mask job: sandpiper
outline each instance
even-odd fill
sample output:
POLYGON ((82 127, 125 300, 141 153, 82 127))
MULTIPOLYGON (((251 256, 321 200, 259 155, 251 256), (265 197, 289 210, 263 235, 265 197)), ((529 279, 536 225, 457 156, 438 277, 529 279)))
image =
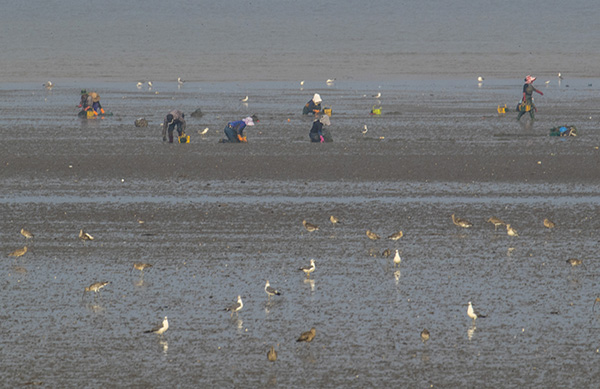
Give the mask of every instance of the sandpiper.
POLYGON ((52 88, 54 85, 50 80, 43 84, 43 86, 47 89, 52 89, 52 88))
POLYGON ((310 331, 305 332, 301 334, 299 338, 298 337, 297 342, 311 342, 314 338, 316 334, 316 330, 313 326, 310 331))
POLYGON ((361 131, 363 135, 367 133, 368 132, 368 128, 366 124, 363 127, 363 129, 361 131))
POLYGON ((333 79, 328 79, 326 80, 326 84, 329 85, 333 84, 335 82, 336 78, 331 78, 333 79))
POLYGON ((395 255, 393 260, 394 266, 398 266, 401 262, 401 258, 399 254, 399 250, 397 248, 395 251, 395 255))
POLYGON ((10 256, 19 257, 24 255, 27 251, 28 250, 27 246, 22 247, 24 248, 18 249, 14 251, 7 255, 10 256))
POLYGON ((264 289, 266 293, 267 293, 269 298, 274 295, 281 295, 281 293, 277 290, 275 288, 271 287, 269 282, 267 279, 264 289))
POLYGON ((93 236, 92 236, 88 233, 81 229, 79 234, 79 238, 82 240, 94 240, 93 236))
POLYGON ((387 238, 396 241, 394 240, 398 240, 403 237, 403 231, 399 231, 397 232, 392 234, 387 237, 387 238))
POLYGON ((143 275, 144 270, 152 267, 152 265, 147 263, 141 263, 137 262, 139 263, 134 263, 133 266, 132 270, 135 269, 139 270, 143 275))
POLYGON ((510 236, 519 236, 516 230, 512 228, 510 224, 506 224, 507 230, 507 234, 510 236))
POLYGON ((453 214, 451 215, 453 223, 457 226, 464 228, 468 228, 472 227, 473 224, 470 222, 468 220, 456 217, 455 214, 453 214))
POLYGON ((381 256, 386 258, 390 256, 391 256, 392 253, 390 249, 386 249, 382 252, 381 256))
POLYGON ((181 77, 178 77, 177 81, 179 86, 182 86, 183 85, 185 81, 182 80, 181 77))
POLYGON ((234 312, 237 316, 237 314, 243 307, 243 303, 240 295, 238 295, 237 302, 224 309, 226 310, 224 311, 230 311, 231 313, 231 315, 232 317, 234 312))
POLYGON ((159 335, 161 335, 165 332, 166 332, 169 327, 168 318, 169 317, 165 316, 162 322, 161 326, 158 326, 150 330, 144 331, 144 333, 155 333, 159 335))
POLYGON ((336 224, 340 223, 341 224, 340 220, 338 220, 340 219, 334 216, 332 214, 329 219, 332 224, 336 224))
POLYGON ((312 232, 318 230, 319 228, 317 225, 310 223, 305 220, 302 221, 303 225, 307 231, 312 232))
POLYGON ((372 97, 377 99, 381 97, 381 92, 376 93, 378 94, 372 96, 372 97))
POLYGON ((423 342, 424 343, 426 343, 430 338, 430 333, 427 329, 423 329, 423 330, 420 335, 423 342))
POLYGON ((556 224, 552 221, 546 218, 545 218, 543 222, 544 226, 549 229, 556 227, 556 224))
POLYGON ((500 219, 496 217, 491 217, 486 221, 490 223, 491 223, 495 226, 495 230, 497 230, 498 227, 502 225, 503 225, 507 224, 500 219))
POLYGON ((481 318, 485 318, 487 316, 475 312, 470 301, 468 303, 467 315, 474 321, 479 317, 481 318))
POLYGON ((139 90, 143 85, 143 83, 141 82, 137 82, 136 86, 139 90))
POLYGON ((277 353, 272 345, 271 347, 267 354, 267 357, 269 361, 274 362, 277 360, 277 353))
POLYGON ((376 240, 380 239, 380 236, 370 230, 367 230, 366 233, 367 237, 372 240, 376 240))
POLYGON ((94 292, 96 297, 96 293, 99 293, 100 289, 109 284, 109 281, 105 281, 101 282, 96 282, 87 287, 84 288, 84 293, 83 291, 82 300, 85 293, 86 292, 94 292))
POLYGON ((20 232, 25 238, 29 239, 34 237, 34 235, 29 231, 23 228, 20 231, 20 232))
POLYGON ((316 269, 315 261, 316 260, 312 259, 310 261, 310 266, 305 266, 298 269, 299 270, 301 270, 305 272, 307 278, 310 278, 310 274, 316 269))
POLYGON ((582 265, 583 263, 581 259, 571 258, 567 259, 566 262, 570 264, 570 265, 574 267, 575 266, 582 265))
POLYGON ((247 102, 249 100, 249 96, 246 95, 244 98, 240 99, 241 102, 247 102))

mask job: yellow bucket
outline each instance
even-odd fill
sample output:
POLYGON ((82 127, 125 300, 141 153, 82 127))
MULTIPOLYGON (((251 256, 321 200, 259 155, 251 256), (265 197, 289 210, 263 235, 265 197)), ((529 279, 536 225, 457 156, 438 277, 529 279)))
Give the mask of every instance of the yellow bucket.
POLYGON ((506 107, 507 109, 506 103, 502 108, 499 104, 497 110, 499 114, 505 114, 506 112, 506 107))
POLYGON ((373 106, 371 112, 371 114, 376 115, 381 115, 381 107, 375 108, 377 107, 373 106))
POLYGON ((330 117, 331 117, 332 113, 332 109, 330 108, 324 108, 323 110, 324 114, 325 114, 330 117))
POLYGON ((182 135, 178 137, 178 142, 181 143, 190 143, 190 136, 185 134, 182 135))
POLYGON ((95 114, 93 109, 89 109, 86 113, 87 119, 90 119, 95 117, 95 114))

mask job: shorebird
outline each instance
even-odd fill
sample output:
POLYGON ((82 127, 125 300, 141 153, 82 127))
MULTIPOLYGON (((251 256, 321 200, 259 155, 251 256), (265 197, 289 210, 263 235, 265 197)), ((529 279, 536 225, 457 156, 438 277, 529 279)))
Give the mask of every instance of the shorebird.
POLYGON ((93 236, 92 236, 88 233, 81 229, 79 234, 79 238, 82 240, 94 240, 93 236))
POLYGON ((485 318, 487 316, 475 312, 470 301, 468 303, 467 315, 474 321, 479 317, 481 318, 485 318))
POLYGON ((372 97, 377 99, 381 97, 381 92, 376 93, 378 94, 372 96, 372 97))
POLYGON ((338 220, 340 219, 334 216, 332 214, 329 219, 332 224, 336 224, 340 223, 341 224, 340 220, 338 220))
POLYGON ((310 223, 305 220, 304 219, 302 223, 303 225, 307 231, 312 232, 318 230, 319 228, 317 225, 310 223))
POLYGON ((168 330, 169 327, 168 318, 166 315, 163 320, 161 325, 154 328, 150 330, 144 331, 144 333, 154 333, 160 335, 161 335, 168 330))
POLYGON ((468 228, 472 227, 472 223, 465 219, 455 217, 455 213, 451 215, 453 223, 457 226, 464 228, 468 228))
POLYGON ((34 235, 29 231, 23 228, 20 231, 20 232, 25 238, 29 239, 34 237, 34 235))
POLYGON ((274 362, 277 360, 277 353, 272 345, 271 347, 267 354, 267 357, 269 361, 274 362))
POLYGON ((47 83, 41 84, 47 89, 51 89, 54 85, 50 80, 46 82, 47 83))
POLYGON ((198 131, 199 135, 205 135, 209 130, 209 129, 207 126, 205 129, 201 131, 199 129, 198 131))
POLYGON ((277 290, 275 288, 271 287, 269 282, 267 279, 264 289, 265 291, 268 295, 269 300, 271 296, 276 295, 281 295, 281 293, 277 290))
POLYGON ((505 223, 500 219, 496 217, 491 217, 486 221, 495 225, 495 230, 497 230, 498 226, 504 225, 505 223))
POLYGON ((27 251, 28 250, 27 246, 22 247, 24 248, 18 249, 14 251, 7 255, 10 256, 19 257, 24 255, 27 251))
POLYGON ((367 237, 372 240, 376 240, 380 239, 380 236, 370 230, 367 230, 366 233, 367 237))
POLYGON ((570 265, 574 267, 575 266, 582 265, 583 263, 581 259, 571 258, 565 261, 570 264, 570 265))
POLYGON ((182 86, 183 85, 185 81, 182 80, 181 77, 178 77, 177 81, 179 86, 182 86))
POLYGON ((484 81, 484 78, 482 76, 478 76, 477 81, 480 83, 484 81))
POLYGON ((151 268, 152 266, 151 264, 145 263, 134 263, 133 266, 132 270, 135 269, 140 270, 143 276, 143 274, 145 269, 147 268, 151 268))
POLYGON ((423 330, 420 335, 423 342, 424 343, 426 343, 430 338, 430 333, 427 329, 423 329, 423 330))
POLYGON ((139 90, 143 85, 143 83, 141 82, 137 82, 136 86, 139 90))
POLYGON ((506 224, 507 232, 508 235, 511 236, 518 236, 518 234, 516 230, 512 228, 510 224, 506 224))
POLYGON ((557 76, 561 81, 563 78, 562 74, 559 72, 557 76))
POLYGON ((245 97, 239 100, 242 102, 247 102, 249 100, 249 96, 245 96, 245 97))
POLYGON ((301 80, 300 83, 301 86, 303 86, 305 82, 304 80, 301 80))
POLYGON ((399 250, 397 248, 395 251, 395 255, 393 260, 394 266, 398 266, 401 262, 401 258, 399 254, 399 250))
POLYGON ((109 284, 109 281, 105 281, 101 282, 96 282, 87 287, 84 288, 84 293, 83 291, 82 300, 85 293, 86 292, 94 292, 96 297, 96 293, 99 293, 100 289, 109 284))
POLYGON ((332 79, 327 79, 326 82, 327 85, 330 85, 334 83, 336 79, 334 78, 332 79))
POLYGON ((238 295, 237 302, 234 303, 225 309, 225 311, 230 311, 231 313, 230 317, 231 315, 232 317, 234 312, 237 316, 237 314, 243 307, 243 303, 240 295, 238 295))
POLYGON ((366 134, 368 132, 368 128, 366 124, 365 124, 362 131, 361 130, 362 134, 366 134))
POLYGON ((551 83, 550 82, 552 81, 549 80, 545 81, 546 86, 547 85, 551 83))
POLYGON ((544 226, 550 229, 556 227, 556 224, 552 221, 546 218, 545 218, 543 222, 544 226))
POLYGON ((153 87, 153 83, 150 81, 147 82, 149 88, 152 88, 153 87))
POLYGON ((305 272, 307 278, 310 278, 310 274, 316 269, 315 260, 313 259, 310 260, 310 265, 299 268, 298 270, 301 270, 305 272))
POLYGON ((395 241, 398 240, 403 237, 403 232, 401 231, 397 231, 399 232, 394 233, 387 237, 387 238, 395 241))
POLYGON ((386 258, 392 255, 390 254, 392 253, 390 249, 386 249, 382 252, 381 256, 386 258))
POLYGON ((297 342, 311 342, 314 338, 316 334, 316 330, 313 326, 310 331, 305 332, 301 334, 299 338, 298 337, 297 342))

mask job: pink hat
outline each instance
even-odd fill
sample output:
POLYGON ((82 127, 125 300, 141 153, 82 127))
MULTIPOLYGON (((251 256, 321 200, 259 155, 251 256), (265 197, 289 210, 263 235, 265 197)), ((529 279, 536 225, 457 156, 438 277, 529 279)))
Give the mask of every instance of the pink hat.
POLYGON ((528 84, 529 84, 533 83, 536 79, 537 78, 530 75, 527 75, 525 79, 525 83, 528 84))
POLYGON ((254 123, 252 117, 247 117, 241 120, 248 126, 254 126, 254 123))

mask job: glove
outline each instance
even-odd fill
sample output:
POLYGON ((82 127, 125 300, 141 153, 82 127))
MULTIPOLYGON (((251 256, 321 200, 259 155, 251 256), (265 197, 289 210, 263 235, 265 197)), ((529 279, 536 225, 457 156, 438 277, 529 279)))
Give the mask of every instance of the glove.
POLYGON ((105 112, 103 108, 100 108, 101 113, 104 114, 105 112))
POLYGON ((323 143, 324 143, 324 138, 321 134, 320 138, 320 142, 323 143))
POLYGON ((247 143, 247 139, 244 135, 244 137, 242 137, 241 142, 247 143))
POLYGON ((239 133, 237 136, 239 141, 242 142, 243 142, 243 138, 244 139, 239 133))
POLYGON ((539 94, 543 96, 543 93, 541 91, 537 91, 539 94))

